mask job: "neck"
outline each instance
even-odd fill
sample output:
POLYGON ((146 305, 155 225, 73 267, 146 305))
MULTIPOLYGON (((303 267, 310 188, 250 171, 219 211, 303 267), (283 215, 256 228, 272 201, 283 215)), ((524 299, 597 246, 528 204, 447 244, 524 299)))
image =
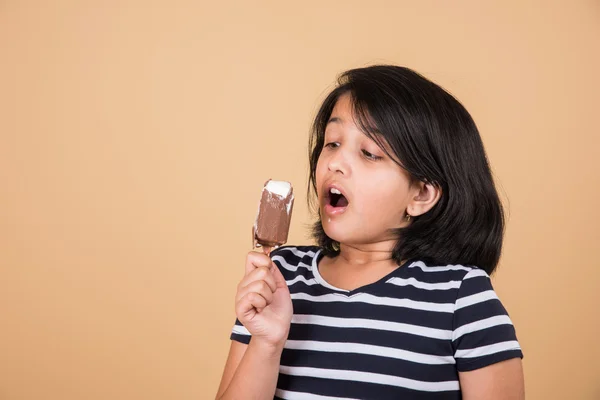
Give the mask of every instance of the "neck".
POLYGON ((393 248, 396 242, 391 240, 376 243, 361 245, 346 244, 340 243, 340 251, 338 259, 340 261, 347 265, 361 267, 377 264, 396 264, 392 257, 393 248))

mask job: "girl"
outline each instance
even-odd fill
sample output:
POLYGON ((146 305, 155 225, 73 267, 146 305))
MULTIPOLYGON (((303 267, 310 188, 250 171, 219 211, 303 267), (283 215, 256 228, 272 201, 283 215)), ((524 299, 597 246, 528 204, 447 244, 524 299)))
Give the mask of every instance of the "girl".
POLYGON ((326 98, 316 117, 310 141, 310 171, 309 196, 316 194, 318 214, 313 233, 318 246, 284 246, 272 252, 271 257, 251 251, 246 260, 245 275, 238 286, 236 298, 236 322, 231 335, 232 344, 216 398, 227 399, 524 399, 522 353, 511 321, 493 289, 489 277, 496 267, 500 256, 504 227, 503 213, 479 133, 471 116, 453 96, 417 73, 404 67, 380 65, 343 72, 335 89, 326 98))

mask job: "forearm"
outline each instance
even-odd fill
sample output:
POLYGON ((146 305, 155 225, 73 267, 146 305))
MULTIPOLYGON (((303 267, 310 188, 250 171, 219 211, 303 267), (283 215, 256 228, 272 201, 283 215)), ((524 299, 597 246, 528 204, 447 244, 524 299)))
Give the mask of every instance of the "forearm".
POLYGON ((236 370, 228 387, 218 400, 238 399, 261 400, 265 399, 272 400, 275 394, 276 386, 279 370, 281 355, 283 348, 268 345, 255 340, 251 340, 236 370))

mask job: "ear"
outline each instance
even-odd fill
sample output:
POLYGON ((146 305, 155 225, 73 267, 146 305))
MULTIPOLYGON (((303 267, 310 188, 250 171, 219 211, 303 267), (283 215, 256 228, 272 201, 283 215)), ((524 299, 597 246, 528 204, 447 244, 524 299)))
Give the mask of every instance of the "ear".
POLYGON ((419 181, 412 189, 412 197, 407 205, 407 214, 414 217, 424 214, 436 205, 441 197, 441 188, 432 184, 419 181))

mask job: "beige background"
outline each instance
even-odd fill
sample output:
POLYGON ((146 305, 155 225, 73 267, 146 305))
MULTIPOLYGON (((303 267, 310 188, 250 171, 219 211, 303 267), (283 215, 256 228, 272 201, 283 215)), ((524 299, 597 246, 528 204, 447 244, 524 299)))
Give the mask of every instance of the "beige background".
POLYGON ((331 1, 277 2, 0 1, 0 399, 208 399, 214 396, 229 344, 235 287, 242 273, 261 185, 269 177, 293 181, 297 195, 290 242, 308 243, 306 225, 310 220, 305 203, 307 131, 314 113, 339 71, 382 61, 412 67, 451 90, 468 108, 480 127, 504 199, 510 210, 505 249, 495 286, 515 322, 524 351, 528 399, 600 399, 600 283, 600 264, 597 253, 600 193, 598 159, 600 124, 600 3, 596 1, 431 1, 331 1))

